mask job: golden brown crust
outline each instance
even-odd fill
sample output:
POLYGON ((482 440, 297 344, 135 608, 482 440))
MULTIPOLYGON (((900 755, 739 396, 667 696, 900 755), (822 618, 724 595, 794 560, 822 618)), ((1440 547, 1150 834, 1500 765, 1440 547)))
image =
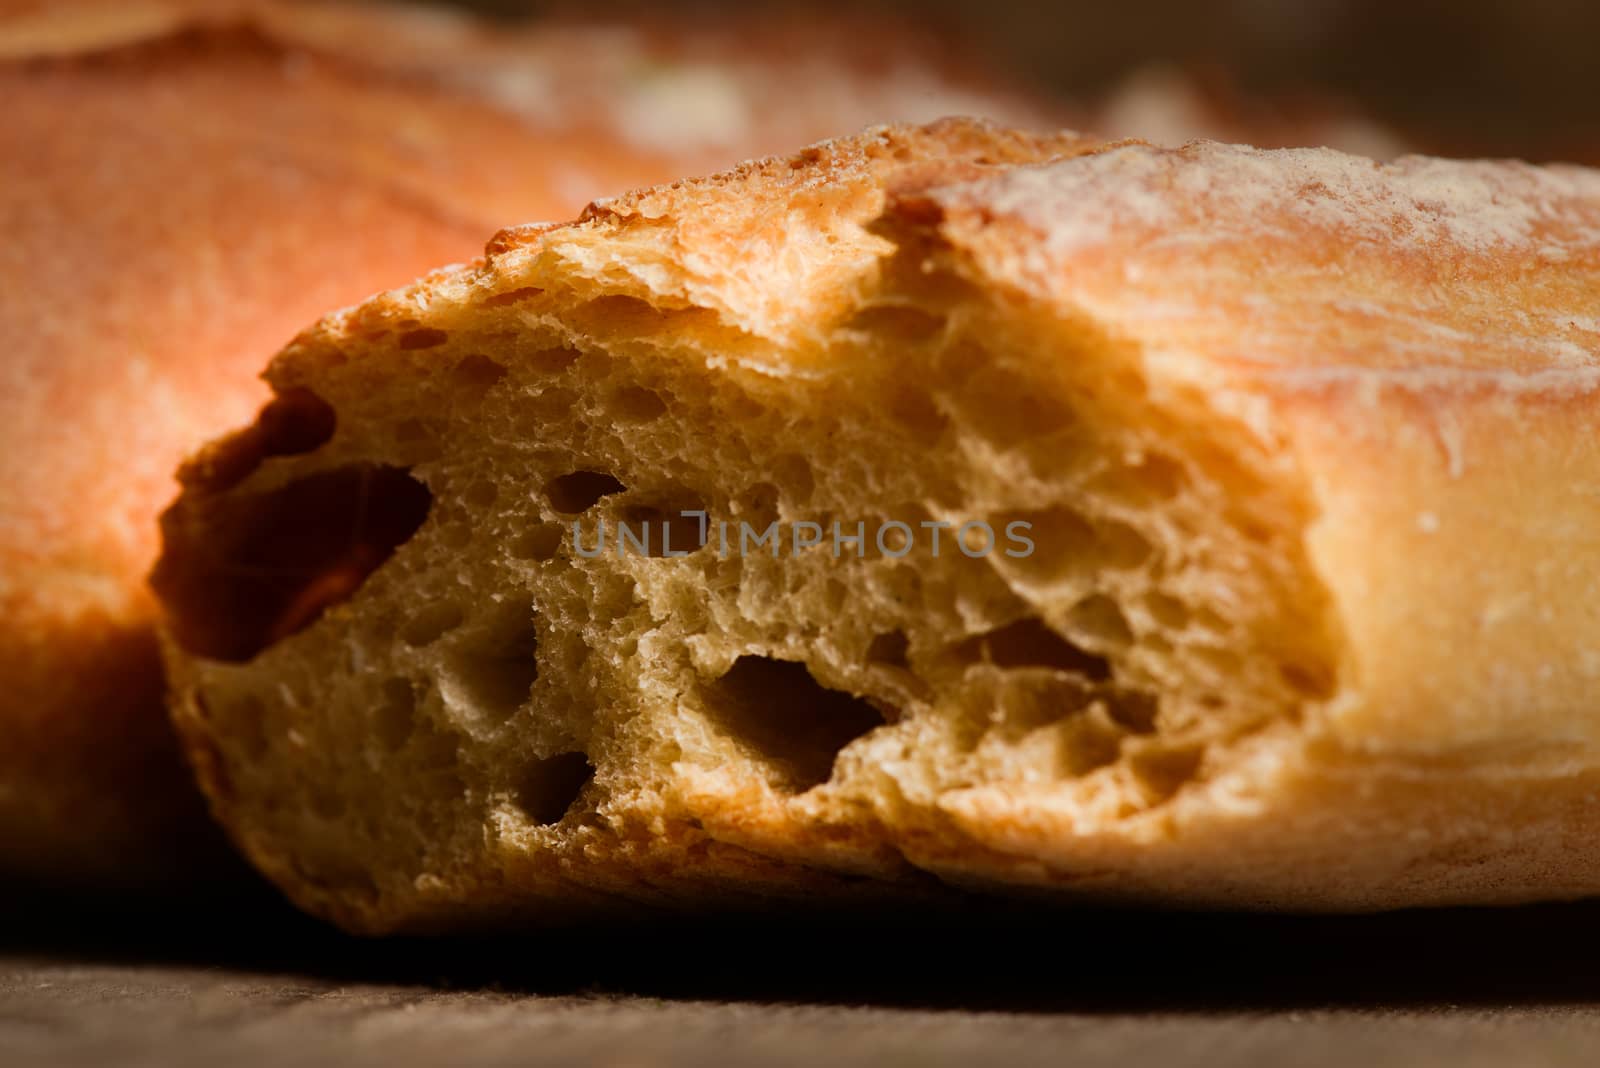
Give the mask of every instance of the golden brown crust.
MULTIPOLYGON (((155 551, 155 515, 183 451, 244 418, 266 396, 254 378, 268 354, 314 316, 439 265, 475 257, 486 235, 514 220, 570 217, 589 197, 756 154, 775 136, 820 136, 904 97, 886 78, 861 72, 853 100, 791 87, 775 128, 732 126, 723 140, 673 143, 630 139, 627 121, 599 122, 598 101, 621 97, 615 69, 585 69, 582 57, 605 54, 626 27, 570 27, 494 36, 466 17, 282 3, 174 3, 14 5, 0 21, 0 92, 8 112, 0 133, 0 215, 7 219, 0 312, 7 344, 0 398, 0 483, 9 501, 0 529, 0 663, 9 686, 0 714, 0 822, 19 828, 0 845, 0 868, 138 881, 171 868, 160 843, 174 839, 166 812, 190 806, 156 707, 145 575, 155 551)), ((742 103, 741 72, 720 77, 715 50, 688 34, 681 42, 638 43, 626 54, 645 61, 659 49, 682 47, 710 89, 678 100, 679 113, 742 103)), ((679 69, 666 59, 650 68, 665 78, 679 69)))
POLYGON ((1205 363, 1244 375, 1283 375, 1326 382, 1358 372, 1386 372, 1428 385, 1460 370, 1509 384, 1592 364, 1596 329, 1592 308, 1600 215, 1600 179, 1588 168, 1409 157, 1387 164, 1322 149, 1267 151, 1205 142, 1169 150, 1135 142, 1101 154, 1079 166, 1024 169, 988 180, 923 191, 899 206, 921 222, 936 213, 946 239, 974 254, 985 272, 1086 315, 1137 321, 1140 338, 1154 347, 1180 343, 1205 363))
POLYGON ((891 208, 890 232, 932 226, 972 271, 1137 346, 1175 387, 1199 387, 1218 408, 1239 413, 1312 487, 1317 520, 1307 539, 1345 646, 1342 689, 1287 741, 1170 814, 1171 850, 1114 838, 1061 845, 1060 819, 992 792, 960 801, 964 824, 1005 827, 1014 849, 1106 873, 1104 883, 1158 899, 1359 909, 1430 903, 1508 902, 1592 895, 1600 873, 1580 843, 1594 833, 1593 672, 1582 560, 1597 515, 1586 491, 1597 465, 1583 425, 1593 394, 1600 325, 1589 312, 1600 298, 1600 173, 1580 168, 1408 158, 1387 166, 1326 151, 1271 152, 1200 143, 1175 151, 1134 144, 1082 161, 909 196, 891 208))

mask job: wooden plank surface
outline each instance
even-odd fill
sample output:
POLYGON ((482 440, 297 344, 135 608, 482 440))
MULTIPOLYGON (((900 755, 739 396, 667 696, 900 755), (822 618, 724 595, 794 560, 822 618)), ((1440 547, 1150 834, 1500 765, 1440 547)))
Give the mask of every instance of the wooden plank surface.
POLYGON ((781 1065, 789 1064, 1030 1065, 1462 1066, 1600 1064, 1600 969, 1592 964, 1600 912, 1589 906, 1331 919, 1172 915, 1076 910, 795 918, 673 918, 624 930, 590 929, 471 941, 362 941, 341 936, 258 901, 241 910, 107 913, 59 906, 9 908, 0 965, 0 1065, 92 1065, 424 1064, 781 1065))

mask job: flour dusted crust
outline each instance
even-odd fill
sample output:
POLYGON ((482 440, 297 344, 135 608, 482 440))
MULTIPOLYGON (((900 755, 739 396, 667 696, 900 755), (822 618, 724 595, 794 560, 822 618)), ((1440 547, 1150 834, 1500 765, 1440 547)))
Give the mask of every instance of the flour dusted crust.
POLYGON ((213 837, 165 722, 151 599, 143 583, 157 549, 156 513, 172 493, 171 473, 187 449, 248 417, 267 395, 255 376, 271 354, 312 318, 440 265, 474 258, 494 229, 516 221, 569 217, 595 195, 716 167, 893 114, 934 116, 946 105, 1028 114, 1028 101, 944 63, 926 41, 895 37, 887 67, 867 63, 865 45, 838 50, 782 51, 777 28, 563 24, 496 32, 463 15, 369 4, 80 1, 0 4, 0 215, 7 219, 0 284, 0 493, 0 679, 0 876, 93 885, 168 883, 196 878, 213 837), (746 30, 763 42, 752 56, 734 48, 746 30), (675 122, 702 134, 662 139, 675 122))
POLYGON ((872 130, 801 153, 596 204, 575 224, 506 230, 486 258, 323 320, 272 363, 273 412, 189 462, 153 581, 165 604, 175 717, 216 813, 251 860, 304 906, 353 929, 375 931, 549 922, 579 910, 948 892, 953 887, 1180 904, 1335 910, 1553 899, 1595 892, 1596 755, 1588 559, 1600 463, 1584 425, 1600 343, 1600 178, 1586 170, 1410 159, 1388 166, 1327 151, 1265 151, 1203 143, 1175 150, 953 122, 872 130), (850 552, 720 553, 681 512, 725 523, 1028 523, 1032 555, 933 553, 926 539, 850 552), (601 521, 669 530, 686 557, 577 553, 572 523, 587 540, 601 521))
POLYGON ((1600 323, 1590 312, 1600 294, 1600 173, 1588 169, 1410 158, 1385 166, 1323 150, 1271 152, 1200 143, 1175 152, 1128 145, 1069 167, 1035 169, 933 193, 906 209, 930 218, 963 265, 1139 347, 1146 370, 1241 420, 1272 454, 1292 463, 1312 506, 1302 543, 1330 603, 1339 681, 1286 739, 1261 746, 1173 812, 1177 837, 1165 858, 1101 836, 1082 848, 1059 842, 1060 823, 993 790, 966 803, 965 822, 1005 828, 1013 848, 1042 856, 1100 856, 1202 900, 1334 908, 1526 901, 1595 893, 1595 680, 1587 557, 1596 517, 1589 487, 1600 457, 1583 427, 1594 402, 1600 323))

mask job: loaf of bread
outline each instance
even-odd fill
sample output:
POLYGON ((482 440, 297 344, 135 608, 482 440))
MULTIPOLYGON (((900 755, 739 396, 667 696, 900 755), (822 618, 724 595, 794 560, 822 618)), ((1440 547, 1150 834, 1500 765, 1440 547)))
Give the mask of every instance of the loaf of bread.
POLYGON ((1600 742, 1592 597, 1600 456, 1587 426, 1600 342, 1600 172, 1412 157, 1388 166, 1326 150, 1267 151, 1201 142, 1178 150, 951 122, 875 129, 783 158, 594 204, 576 223, 505 230, 479 264, 449 269, 325 319, 279 354, 266 374, 277 396, 254 423, 191 458, 156 567, 177 725, 217 815, 249 858, 302 906, 355 931, 434 929, 545 921, 579 911, 984 889, 1185 905, 1341 910, 1565 898, 1600 891, 1600 742))
POLYGON ((513 221, 570 217, 592 196, 719 166, 889 116, 932 118, 953 107, 1027 112, 1027 102, 945 62, 937 48, 914 36, 854 34, 849 26, 810 29, 815 49, 791 52, 780 27, 756 21, 708 26, 561 25, 494 30, 442 11, 291 3, 109 1, 7 6, 0 14, 0 217, 6 221, 0 252, 0 494, 0 870, 4 880, 126 884, 193 875, 209 828, 163 715, 153 604, 143 584, 157 550, 156 515, 173 493, 172 472, 187 449, 248 417, 268 394, 255 377, 272 353, 314 317, 440 265, 475 257, 488 233, 513 221))

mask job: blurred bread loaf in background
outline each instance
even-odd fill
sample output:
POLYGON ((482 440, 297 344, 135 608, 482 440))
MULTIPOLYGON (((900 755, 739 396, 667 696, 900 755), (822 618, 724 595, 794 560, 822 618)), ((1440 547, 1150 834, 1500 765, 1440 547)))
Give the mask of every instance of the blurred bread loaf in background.
POLYGON ((9 883, 139 886, 191 878, 208 867, 216 842, 169 731, 145 577, 156 555, 156 513, 173 494, 172 473, 187 450, 251 414, 268 395, 256 377, 272 352, 318 315, 447 263, 474 258, 496 228, 521 221, 570 218, 591 198, 708 169, 883 120, 975 112, 1038 125, 1056 115, 950 52, 939 40, 892 25, 767 23, 760 19, 500 27, 438 9, 259 2, 173 3, 7 3, 0 6, 0 338, 0 611, 0 872, 9 883))

